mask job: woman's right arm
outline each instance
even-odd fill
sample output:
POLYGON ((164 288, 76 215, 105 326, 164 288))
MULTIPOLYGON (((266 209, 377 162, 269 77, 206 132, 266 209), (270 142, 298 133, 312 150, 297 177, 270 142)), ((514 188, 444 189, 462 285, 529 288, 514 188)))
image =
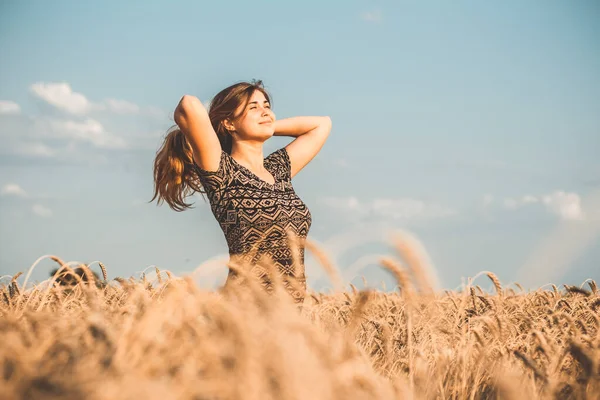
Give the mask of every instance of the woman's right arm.
POLYGON ((184 95, 180 101, 174 113, 174 120, 191 145, 193 152, 195 162, 201 168, 208 171, 216 171, 219 166, 222 149, 216 133, 211 124, 208 113, 202 103, 197 97, 189 95, 184 95))

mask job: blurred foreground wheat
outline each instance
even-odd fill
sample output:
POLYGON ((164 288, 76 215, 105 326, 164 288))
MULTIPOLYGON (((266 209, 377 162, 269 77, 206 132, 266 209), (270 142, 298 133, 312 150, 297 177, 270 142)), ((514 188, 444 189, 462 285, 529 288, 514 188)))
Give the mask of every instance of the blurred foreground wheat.
MULTIPOLYGON (((55 279, 27 290, 19 286, 17 276, 0 287, 0 398, 5 399, 316 399, 455 399, 488 398, 519 399, 556 398, 599 398, 600 388, 600 298, 595 282, 588 282, 589 289, 566 286, 564 290, 525 292, 502 287, 496 275, 487 273, 497 292, 490 295, 470 282, 462 291, 437 293, 429 287, 415 257, 406 256, 407 247, 397 246, 407 266, 392 257, 383 258, 380 263, 392 273, 399 285, 395 292, 359 291, 353 285, 350 292, 308 293, 301 313, 276 283, 274 293, 267 294, 253 278, 247 284, 227 290, 201 291, 188 277, 180 278, 158 271, 156 280, 107 280, 103 265, 104 280, 99 281, 85 265, 79 267, 87 274, 79 275, 68 286, 55 279)), ((62 266, 59 272, 70 274, 74 270, 55 257, 62 266)))

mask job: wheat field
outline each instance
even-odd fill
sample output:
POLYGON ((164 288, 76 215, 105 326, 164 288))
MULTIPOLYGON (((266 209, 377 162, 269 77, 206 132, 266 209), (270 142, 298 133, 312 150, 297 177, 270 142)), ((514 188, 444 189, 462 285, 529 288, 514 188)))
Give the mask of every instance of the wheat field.
MULTIPOLYGON (((292 303, 274 274, 272 291, 268 293, 247 273, 247 284, 215 291, 201 290, 189 276, 179 277, 156 268, 156 279, 107 279, 106 268, 99 262, 104 279, 96 279, 90 265, 77 265, 83 276, 57 257, 51 256, 61 267, 51 280, 26 289, 18 284, 19 273, 0 285, 0 399, 8 399, 368 399, 600 399, 600 297, 595 281, 587 281, 587 287, 551 286, 551 290, 523 291, 519 284, 505 288, 493 273, 485 272, 495 290, 490 294, 470 280, 461 291, 434 291, 409 248, 398 248, 400 255, 381 258, 381 267, 392 273, 398 284, 394 291, 360 290, 351 285, 348 290, 333 290, 328 293, 307 292, 302 310, 292 303)), ((312 246, 333 282, 339 279, 324 254, 312 246)))

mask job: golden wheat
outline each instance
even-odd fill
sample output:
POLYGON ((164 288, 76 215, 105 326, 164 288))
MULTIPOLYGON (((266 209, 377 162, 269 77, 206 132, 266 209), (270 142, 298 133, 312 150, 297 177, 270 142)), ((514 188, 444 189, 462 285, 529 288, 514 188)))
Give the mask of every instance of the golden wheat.
MULTIPOLYGON (((284 283, 269 260, 260 260, 255 269, 237 261, 228 265, 240 275, 240 281, 214 292, 200 289, 189 277, 178 277, 155 266, 156 280, 149 282, 144 272, 138 280, 118 278, 108 281, 104 265, 100 263, 105 285, 96 288, 76 276, 77 286, 66 288, 54 285, 55 276, 46 287, 19 285, 17 273, 8 285, 0 287, 0 393, 2 398, 21 399, 87 398, 92 399, 167 398, 190 399, 349 399, 512 398, 516 399, 597 398, 600 391, 600 318, 597 314, 600 300, 595 281, 589 281, 590 291, 565 284, 565 292, 539 290, 526 293, 517 283, 520 293, 503 288, 495 274, 487 272, 497 291, 494 296, 469 283, 466 290, 432 293, 414 267, 423 264, 415 251, 403 249, 412 264, 408 270, 393 258, 383 257, 380 264, 395 277, 401 292, 361 290, 352 285, 349 292, 318 293, 308 289, 304 306, 300 311, 286 294, 284 283), (260 276, 269 276, 270 286, 266 291, 260 276)), ((335 286, 339 275, 322 251, 317 258, 322 259, 335 286)), ((62 271, 72 272, 70 265, 52 255, 62 271)), ((322 250, 312 243, 309 249, 316 254, 322 250)), ((91 279, 89 264, 83 270, 91 279)))

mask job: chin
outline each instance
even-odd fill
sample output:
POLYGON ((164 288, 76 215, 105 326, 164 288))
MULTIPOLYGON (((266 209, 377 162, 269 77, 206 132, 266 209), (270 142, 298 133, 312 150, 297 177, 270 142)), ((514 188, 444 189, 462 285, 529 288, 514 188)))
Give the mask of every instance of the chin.
POLYGON ((274 136, 274 132, 272 131, 268 132, 257 132, 251 137, 255 140, 260 140, 265 141, 274 136))
POLYGON ((261 131, 261 136, 263 135, 268 137, 272 137, 274 134, 274 129, 271 127, 267 128, 269 129, 265 129, 262 133, 261 131))

